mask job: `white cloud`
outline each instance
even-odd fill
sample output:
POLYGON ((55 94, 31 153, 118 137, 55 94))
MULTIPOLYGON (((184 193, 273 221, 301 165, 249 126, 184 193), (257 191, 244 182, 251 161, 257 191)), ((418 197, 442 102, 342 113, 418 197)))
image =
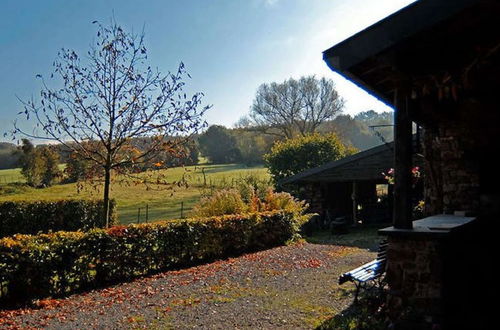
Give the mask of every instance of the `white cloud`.
POLYGON ((264 0, 265 5, 268 6, 273 6, 278 3, 279 0, 264 0))
POLYGON ((254 0, 254 4, 258 6, 264 6, 268 8, 273 7, 281 0, 254 0))

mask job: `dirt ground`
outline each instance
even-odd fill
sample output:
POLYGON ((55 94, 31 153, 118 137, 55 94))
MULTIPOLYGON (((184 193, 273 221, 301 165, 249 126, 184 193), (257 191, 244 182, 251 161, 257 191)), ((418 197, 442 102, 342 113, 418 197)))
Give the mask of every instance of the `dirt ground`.
POLYGON ((34 307, 0 312, 0 328, 97 329, 194 329, 312 329, 348 307, 353 301, 353 284, 339 286, 337 282, 339 275, 374 258, 377 239, 375 231, 357 230, 350 234, 341 236, 333 236, 328 233, 320 233, 308 240, 291 245, 271 249, 181 270, 169 271, 130 282, 81 294, 76 294, 63 299, 46 299, 35 302, 34 307))

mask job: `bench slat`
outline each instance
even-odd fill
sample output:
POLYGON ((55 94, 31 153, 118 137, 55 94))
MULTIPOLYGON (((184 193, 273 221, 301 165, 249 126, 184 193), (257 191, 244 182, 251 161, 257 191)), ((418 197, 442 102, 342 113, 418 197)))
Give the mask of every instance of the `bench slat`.
POLYGON ((364 281, 369 280, 376 277, 380 274, 380 268, 381 268, 379 264, 377 264, 362 272, 353 276, 352 277, 360 281, 364 281))
POLYGON ((343 274, 339 278, 339 284, 343 284, 347 281, 351 281, 364 282, 372 280, 381 276, 385 271, 385 267, 386 263, 387 255, 388 242, 385 240, 380 243, 376 259, 369 262, 357 268, 343 274))
POLYGON ((342 282, 341 284, 349 280, 355 280, 360 282, 364 282, 379 277, 383 272, 384 266, 381 262, 373 261, 353 271, 343 274, 339 280, 339 283, 342 282))
POLYGON ((361 266, 346 273, 347 274, 352 274, 360 271, 364 271, 364 270, 369 268, 373 265, 377 263, 377 260, 374 260, 361 266))

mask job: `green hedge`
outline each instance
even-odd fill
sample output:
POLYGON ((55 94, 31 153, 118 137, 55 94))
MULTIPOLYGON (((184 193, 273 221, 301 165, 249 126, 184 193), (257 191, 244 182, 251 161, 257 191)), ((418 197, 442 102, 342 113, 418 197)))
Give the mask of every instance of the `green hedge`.
POLYGON ((192 219, 114 227, 107 229, 94 229, 87 232, 59 232, 34 236, 22 235, 0 239, 0 301, 24 301, 31 298, 63 295, 73 292, 125 280, 171 268, 178 267, 284 244, 297 234, 301 220, 291 213, 276 211, 241 215, 231 215, 201 219, 192 219))
MULTIPOLYGON (((105 223, 103 213, 103 200, 59 200, 57 201, 43 201, 29 202, 25 201, 9 202, 0 202, 0 237, 10 236, 16 234, 31 234, 46 233, 52 231, 66 231, 89 230, 93 228, 101 228, 105 227, 105 223)), ((116 204, 115 201, 110 201, 110 225, 117 224, 116 204)))

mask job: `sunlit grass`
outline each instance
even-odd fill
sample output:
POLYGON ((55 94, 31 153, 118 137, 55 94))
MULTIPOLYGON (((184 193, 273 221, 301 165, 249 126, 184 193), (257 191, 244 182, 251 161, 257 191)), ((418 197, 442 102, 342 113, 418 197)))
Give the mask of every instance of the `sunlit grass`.
POLYGON ((19 168, 14 168, 16 169, 4 169, 0 170, 0 184, 2 184, 14 182, 25 182, 24 178, 21 174, 21 172, 19 168))
MULTIPOLYGON (((125 224, 139 221, 146 222, 146 204, 148 208, 148 221, 178 218, 182 216, 189 216, 190 211, 196 202, 200 199, 202 192, 212 186, 230 185, 234 180, 251 175, 263 179, 270 179, 267 169, 261 166, 250 167, 240 164, 205 165, 182 167, 161 170, 153 174, 163 174, 168 182, 174 182, 185 178, 188 187, 175 185, 167 189, 160 187, 148 187, 130 180, 123 180, 122 184, 117 183, 112 184, 111 195, 117 202, 120 223, 125 224)), ((78 193, 76 184, 63 184, 41 189, 36 189, 20 184, 5 184, 0 178, 0 201, 29 200, 27 201, 69 199, 83 199, 102 198, 102 192, 99 187, 94 187, 87 185, 78 193)), ((17 177, 19 182, 25 182, 18 169, 10 169, 8 170, 0 170, 0 176, 17 177)), ((147 176, 152 173, 145 173, 138 176, 147 176)))
MULTIPOLYGON (((0 185, 6 184, 9 183, 24 183, 26 179, 22 176, 20 168, 15 168, 13 169, 1 169, 0 172, 0 185)), ((64 170, 65 166, 65 164, 60 164, 59 166, 60 170, 64 170)))

